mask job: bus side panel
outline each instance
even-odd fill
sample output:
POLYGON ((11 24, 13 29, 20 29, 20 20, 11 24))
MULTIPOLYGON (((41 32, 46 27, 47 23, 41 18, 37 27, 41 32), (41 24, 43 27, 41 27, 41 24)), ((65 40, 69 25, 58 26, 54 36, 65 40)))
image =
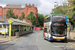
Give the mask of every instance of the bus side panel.
POLYGON ((44 23, 43 35, 46 39, 48 37, 49 38, 51 36, 49 30, 50 32, 50 28, 51 22, 46 22, 48 23, 44 23))
POLYGON ((43 36, 46 37, 44 30, 45 26, 45 23, 43 26, 43 36))
POLYGON ((46 35, 44 31, 44 28, 43 30, 43 36, 46 37, 46 35))

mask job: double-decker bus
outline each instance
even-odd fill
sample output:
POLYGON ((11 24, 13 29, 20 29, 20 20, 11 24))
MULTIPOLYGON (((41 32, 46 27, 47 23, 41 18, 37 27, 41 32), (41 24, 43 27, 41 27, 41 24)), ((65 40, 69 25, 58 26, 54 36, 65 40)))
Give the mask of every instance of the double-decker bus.
POLYGON ((47 17, 46 17, 44 21, 43 34, 44 39, 46 39, 50 41, 55 41, 53 40, 60 41, 67 41, 67 16, 65 15, 51 15, 47 17))

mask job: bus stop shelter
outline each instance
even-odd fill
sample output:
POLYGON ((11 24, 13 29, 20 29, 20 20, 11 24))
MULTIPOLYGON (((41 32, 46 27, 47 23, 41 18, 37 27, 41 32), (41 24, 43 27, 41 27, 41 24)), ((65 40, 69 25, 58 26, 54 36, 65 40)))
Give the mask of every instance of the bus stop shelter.
POLYGON ((8 27, 6 27, 7 29, 7 34, 10 36, 15 36, 15 32, 20 32, 25 31, 29 31, 29 30, 32 25, 29 24, 29 23, 22 21, 18 19, 9 18, 5 23, 2 23, 8 27))

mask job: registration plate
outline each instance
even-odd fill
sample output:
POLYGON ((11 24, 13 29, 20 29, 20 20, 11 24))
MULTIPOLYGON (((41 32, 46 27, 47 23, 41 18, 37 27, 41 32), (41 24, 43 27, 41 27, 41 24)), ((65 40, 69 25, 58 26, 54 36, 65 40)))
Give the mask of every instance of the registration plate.
POLYGON ((57 41, 62 41, 59 39, 57 39, 57 41))

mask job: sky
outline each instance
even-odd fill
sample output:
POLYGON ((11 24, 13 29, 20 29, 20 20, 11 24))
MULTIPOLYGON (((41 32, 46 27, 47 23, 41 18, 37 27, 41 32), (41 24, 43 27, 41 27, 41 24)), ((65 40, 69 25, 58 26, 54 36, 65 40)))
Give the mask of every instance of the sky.
POLYGON ((59 5, 62 1, 65 1, 63 0, 0 0, 0 6, 4 6, 3 7, 7 4, 19 4, 23 7, 25 7, 25 4, 29 4, 27 5, 32 4, 34 4, 36 7, 37 5, 38 13, 45 15, 50 15, 51 12, 54 7, 54 5, 58 3, 59 5), (57 3, 55 3, 56 1, 57 3))

